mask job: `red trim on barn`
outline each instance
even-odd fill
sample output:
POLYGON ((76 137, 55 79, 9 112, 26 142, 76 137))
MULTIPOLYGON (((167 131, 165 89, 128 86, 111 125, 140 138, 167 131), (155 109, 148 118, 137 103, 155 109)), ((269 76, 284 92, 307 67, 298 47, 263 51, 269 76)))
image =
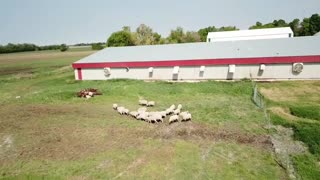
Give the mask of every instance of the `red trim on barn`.
POLYGON ((78 80, 82 80, 82 72, 81 68, 77 68, 78 76, 78 80))
POLYGON ((174 60, 152 61, 145 61, 123 62, 113 62, 91 63, 72 63, 73 68, 93 68, 116 67, 154 67, 177 66, 190 66, 211 65, 242 64, 280 64, 300 62, 315 62, 320 63, 320 55, 316 55, 314 56, 295 56, 273 57, 268 57, 246 58, 235 58, 213 59, 203 59, 181 60, 174 60))

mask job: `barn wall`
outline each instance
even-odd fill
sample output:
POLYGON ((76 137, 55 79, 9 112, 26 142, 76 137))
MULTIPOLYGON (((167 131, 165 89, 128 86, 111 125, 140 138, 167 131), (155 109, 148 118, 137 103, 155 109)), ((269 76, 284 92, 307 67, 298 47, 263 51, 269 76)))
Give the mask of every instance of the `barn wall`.
MULTIPOLYGON (((172 75, 173 67, 154 67, 153 73, 149 73, 148 70, 149 67, 141 68, 129 68, 129 71, 125 68, 111 68, 111 76, 106 77, 102 68, 100 69, 82 69, 81 71, 83 80, 104 80, 118 78, 161 80, 170 80, 174 79, 183 80, 190 80, 213 79, 221 80, 226 79, 237 79, 250 78, 250 76, 255 79, 320 79, 320 63, 304 63, 304 67, 303 71, 299 74, 292 73, 292 64, 266 64, 266 69, 263 71, 259 71, 260 64, 254 65, 236 65, 235 73, 228 73, 229 65, 210 66, 206 66, 203 73, 200 72, 200 66, 180 67, 178 76, 172 75)), ((78 73, 75 69, 75 75, 77 80, 78 73)))

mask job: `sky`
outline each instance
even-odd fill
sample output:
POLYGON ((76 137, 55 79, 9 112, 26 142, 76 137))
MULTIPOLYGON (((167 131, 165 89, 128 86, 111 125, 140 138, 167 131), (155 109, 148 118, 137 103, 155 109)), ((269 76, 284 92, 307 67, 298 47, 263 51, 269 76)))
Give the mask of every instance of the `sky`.
POLYGON ((287 21, 291 21, 295 18, 302 19, 316 13, 320 13, 320 4, 319 0, 250 0, 159 0, 51 0, 1 0, 0 5, 0 15, 1 19, 0 36, 0 44, 15 43, 33 43, 39 45, 60 44, 65 43, 70 45, 77 43, 105 42, 112 32, 118 31, 124 26, 130 26, 133 31, 142 23, 151 27, 154 31, 159 33, 163 36, 167 36, 171 30, 179 26, 189 31, 197 31, 198 29, 214 25, 216 27, 233 25, 241 29, 245 29, 259 21, 263 23, 271 22, 275 19, 283 19, 287 21))

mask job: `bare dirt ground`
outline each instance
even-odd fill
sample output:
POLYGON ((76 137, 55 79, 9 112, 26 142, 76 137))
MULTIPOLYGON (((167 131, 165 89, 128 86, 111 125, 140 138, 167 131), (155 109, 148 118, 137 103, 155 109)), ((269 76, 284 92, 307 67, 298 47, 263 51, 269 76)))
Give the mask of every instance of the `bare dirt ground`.
POLYGON ((78 51, 74 52, 70 51, 64 52, 63 53, 56 51, 58 52, 52 51, 54 52, 29 52, 19 53, 5 54, 1 54, 0 57, 0 64, 6 64, 14 62, 16 63, 21 62, 25 62, 32 61, 37 60, 35 61, 44 60, 57 59, 73 57, 82 57, 87 56, 93 53, 95 51, 78 51))

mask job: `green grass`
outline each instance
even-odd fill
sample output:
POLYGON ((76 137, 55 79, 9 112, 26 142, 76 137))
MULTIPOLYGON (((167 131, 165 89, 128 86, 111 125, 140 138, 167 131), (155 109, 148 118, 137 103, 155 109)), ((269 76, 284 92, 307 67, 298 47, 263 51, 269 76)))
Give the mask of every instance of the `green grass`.
POLYGON ((320 106, 293 106, 289 108, 291 109, 290 110, 291 114, 298 117, 311 119, 318 120, 320 121, 320 106))
POLYGON ((260 84, 262 88, 262 91, 267 99, 268 107, 276 107, 284 109, 284 113, 280 113, 271 109, 269 112, 273 124, 291 128, 294 130, 294 139, 301 141, 307 145, 310 153, 303 154, 294 156, 293 159, 294 164, 300 178, 305 179, 318 179, 320 175, 319 167, 320 153, 320 136, 319 132, 320 126, 319 120, 320 112, 319 106, 320 92, 319 94, 320 81, 298 81, 294 82, 286 82, 267 84, 260 84), (287 108, 287 112, 285 112, 287 108))
MULTIPOLYGON (((147 82, 135 80, 85 81, 75 81, 71 63, 92 52, 83 51, 62 53, 49 51, 36 54, 32 53, 4 55, 0 55, 0 118, 0 144, 4 143, 5 139, 13 140, 10 147, 0 149, 4 156, 0 156, 0 178, 16 178, 107 179, 117 178, 124 179, 287 179, 285 172, 274 162, 272 149, 270 144, 259 140, 268 138, 268 132, 263 128, 266 124, 263 112, 251 102, 252 89, 251 82, 247 81, 231 82, 217 82, 213 81, 192 83, 147 82), (193 121, 185 123, 152 125, 117 114, 111 107, 114 102, 133 110, 138 108, 137 102, 140 96, 156 102, 156 106, 149 110, 162 110, 173 104, 182 104, 184 109, 192 113, 193 121), (75 93, 83 88, 99 88, 103 95, 88 100, 75 97, 75 93)), ((301 125, 301 132, 313 133, 314 129, 308 129, 301 125)), ((301 139, 307 138, 308 134, 298 134, 301 139)), ((290 83, 285 83, 287 87, 291 87, 290 83)))
POLYGON ((293 126, 295 134, 294 135, 295 139, 299 140, 306 143, 308 146, 311 153, 315 155, 319 160, 320 158, 320 137, 319 132, 320 124, 310 123, 297 123, 293 126))
POLYGON ((315 158, 313 156, 309 155, 298 155, 293 158, 298 173, 301 179, 319 179, 320 175, 320 168, 319 164, 315 158))

